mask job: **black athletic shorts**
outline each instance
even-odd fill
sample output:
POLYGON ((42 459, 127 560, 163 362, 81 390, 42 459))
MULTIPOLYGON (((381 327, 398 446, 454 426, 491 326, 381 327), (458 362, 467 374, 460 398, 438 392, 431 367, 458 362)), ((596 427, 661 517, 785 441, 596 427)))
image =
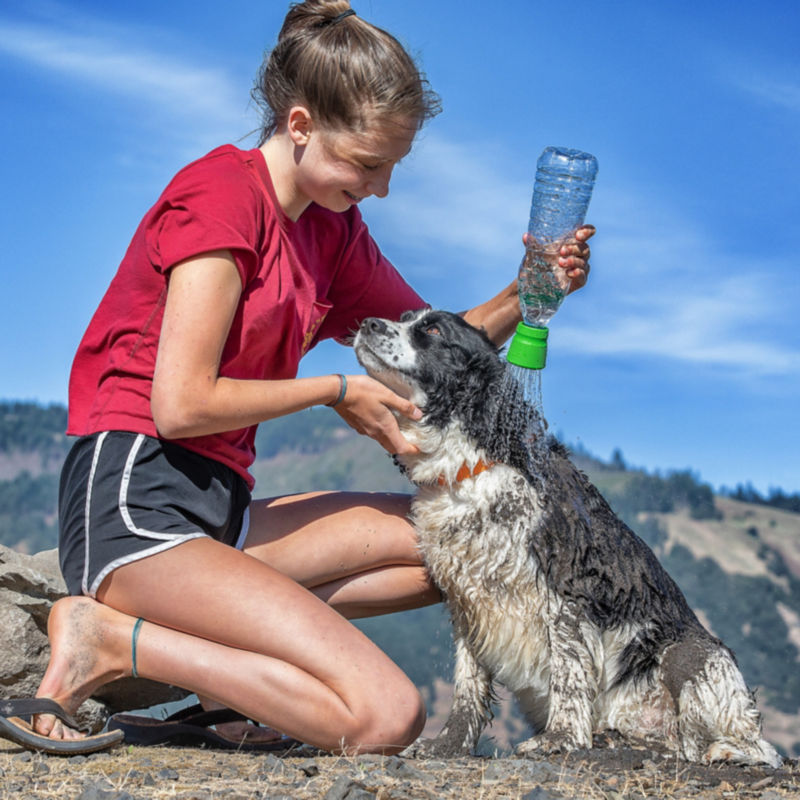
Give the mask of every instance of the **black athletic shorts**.
POLYGON ((62 469, 59 499, 59 560, 69 593, 94 597, 103 579, 116 568, 163 551, 195 538, 210 537, 229 545, 241 547, 246 535, 250 493, 243 478, 227 466, 169 442, 134 433, 112 431, 85 436, 74 443, 62 469))

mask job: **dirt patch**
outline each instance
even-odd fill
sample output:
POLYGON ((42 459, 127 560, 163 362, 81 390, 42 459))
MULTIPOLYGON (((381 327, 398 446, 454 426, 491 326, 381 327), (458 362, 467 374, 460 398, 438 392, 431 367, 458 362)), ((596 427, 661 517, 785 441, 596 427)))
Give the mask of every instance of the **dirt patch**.
POLYGON ((573 800, 666 800, 670 798, 779 800, 800 797, 800 769, 794 760, 777 769, 692 765, 644 748, 638 749, 607 742, 605 746, 564 756, 536 759, 470 757, 443 761, 407 759, 369 755, 349 758, 329 756, 307 748, 285 754, 252 754, 189 748, 120 746, 106 753, 66 758, 27 753, 5 742, 0 742, 0 800, 67 798, 71 800, 267 800, 445 800, 573 800))

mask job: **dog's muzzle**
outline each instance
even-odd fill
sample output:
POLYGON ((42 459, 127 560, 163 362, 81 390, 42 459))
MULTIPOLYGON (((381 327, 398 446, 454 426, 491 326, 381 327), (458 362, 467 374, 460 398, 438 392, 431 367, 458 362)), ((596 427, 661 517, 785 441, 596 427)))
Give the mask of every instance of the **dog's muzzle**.
POLYGON ((389 335, 391 331, 384 320, 377 318, 372 317, 364 319, 360 327, 360 332, 366 335, 389 335))

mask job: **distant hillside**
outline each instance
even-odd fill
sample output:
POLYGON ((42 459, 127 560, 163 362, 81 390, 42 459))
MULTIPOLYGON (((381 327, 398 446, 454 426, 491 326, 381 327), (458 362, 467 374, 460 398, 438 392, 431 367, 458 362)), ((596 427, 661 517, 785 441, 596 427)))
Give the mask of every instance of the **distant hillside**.
MULTIPOLYGON (((796 509, 800 497, 775 490, 766 499, 745 484, 725 496, 716 494, 689 471, 653 474, 627 466, 618 451, 608 464, 579 449, 571 457, 607 498, 617 513, 649 544, 680 587, 704 624, 734 650, 749 685, 759 688, 759 704, 765 712, 765 734, 786 753, 800 755, 800 515, 796 509)), ((253 470, 257 480, 256 495, 267 496, 312 490, 411 491, 411 487, 379 445, 347 428, 336 414, 326 409, 314 409, 262 425, 257 438, 258 459, 253 470)), ((0 402, 0 542, 29 553, 56 546, 57 473, 69 446, 63 433, 67 413, 62 407, 0 402)), ((422 690, 433 712, 446 706, 451 665, 449 624, 442 609, 437 607, 359 622, 360 626, 407 671, 422 690)), ((520 722, 505 708, 493 732, 501 744, 521 737, 520 722)))
POLYGON ((58 474, 69 447, 69 443, 64 433, 67 420, 66 408, 59 405, 42 406, 23 402, 1 402, 0 407, 0 542, 29 553, 53 547, 57 537, 56 521, 58 482, 58 474))
POLYGON ((391 457, 373 441, 359 435, 345 425, 338 415, 326 409, 320 408, 301 412, 282 420, 271 421, 261 425, 256 440, 258 459, 252 470, 256 483, 256 495, 269 496, 315 490, 345 490, 410 492, 412 487, 394 464, 391 457))

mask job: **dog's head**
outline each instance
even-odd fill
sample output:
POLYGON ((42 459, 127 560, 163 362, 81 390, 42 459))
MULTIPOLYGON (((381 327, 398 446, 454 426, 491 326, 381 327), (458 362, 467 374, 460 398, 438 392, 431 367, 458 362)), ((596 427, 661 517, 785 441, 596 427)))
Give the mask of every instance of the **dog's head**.
MULTIPOLYGON (((460 442, 494 461, 513 465, 527 473, 529 425, 536 413, 524 399, 522 390, 515 380, 509 380, 507 364, 484 331, 475 328, 458 315, 438 310, 407 312, 398 322, 375 318, 365 319, 353 342, 358 360, 371 376, 416 404, 425 413, 419 426, 429 431, 461 430, 460 442)), ((402 429, 416 424, 401 416, 399 420, 402 429)))
POLYGON ((505 368, 496 348, 483 331, 475 328, 458 315, 439 310, 424 310, 405 313, 399 322, 369 317, 362 324, 355 339, 354 346, 357 358, 370 375, 398 393, 410 399, 425 412, 429 423, 436 424, 461 415, 486 394, 487 390, 501 379, 505 368))

